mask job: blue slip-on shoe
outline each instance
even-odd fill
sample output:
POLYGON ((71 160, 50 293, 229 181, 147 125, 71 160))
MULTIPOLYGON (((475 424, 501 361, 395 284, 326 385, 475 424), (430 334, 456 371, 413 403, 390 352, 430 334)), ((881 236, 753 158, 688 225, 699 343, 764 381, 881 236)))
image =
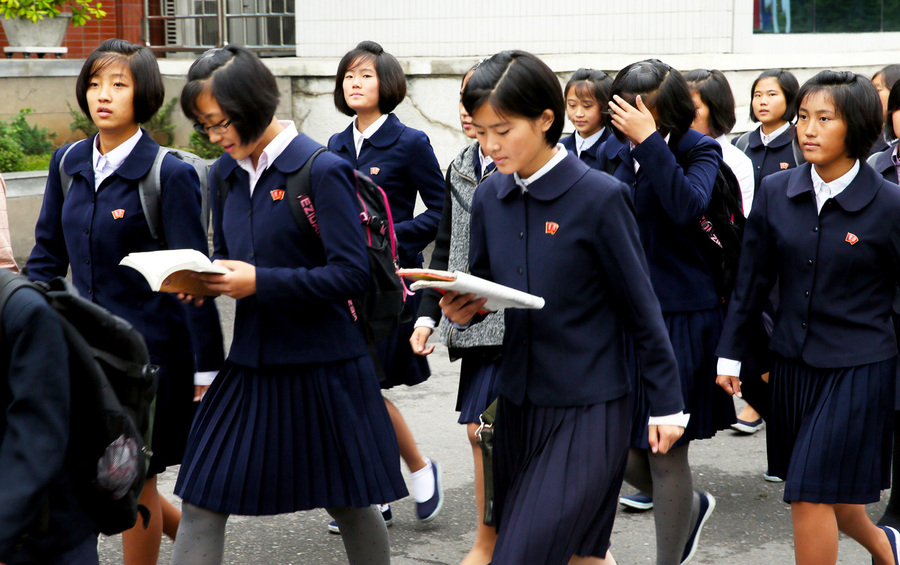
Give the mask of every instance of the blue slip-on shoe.
POLYGON ((784 479, 775 475, 771 474, 768 470, 763 475, 763 477, 765 481, 775 483, 779 483, 784 482, 784 479))
POLYGON ((427 522, 433 520, 439 513, 442 507, 443 501, 443 497, 440 467, 436 461, 430 461, 434 478, 434 491, 430 499, 422 503, 416 502, 416 508, 417 520, 420 522, 427 522))
POLYGON ((619 503, 632 510, 639 511, 646 511, 653 508, 653 500, 652 495, 641 492, 630 495, 622 496, 619 499, 619 503))
POLYGON ((736 422, 729 427, 733 430, 743 434, 751 435, 761 430, 765 424, 761 417, 753 421, 746 421, 738 418, 736 422))
MULTIPOLYGON (((392 525, 392 514, 391 510, 390 505, 384 505, 384 507, 381 511, 381 514, 384 519, 386 526, 389 527, 392 525)), ((333 534, 337 534, 340 535, 340 530, 338 525, 336 521, 333 520, 328 523, 328 531, 333 534)))
MULTIPOLYGON (((900 532, 895 528, 888 526, 878 526, 886 535, 890 544, 893 558, 894 565, 900 565, 900 532)), ((874 564, 874 557, 873 562, 874 564)))
POLYGON ((699 513, 696 522, 685 546, 681 562, 681 565, 684 565, 692 559, 696 552, 698 545, 700 534, 703 527, 715 508, 716 503, 715 499, 711 494, 703 492, 698 492, 700 503, 699 513))

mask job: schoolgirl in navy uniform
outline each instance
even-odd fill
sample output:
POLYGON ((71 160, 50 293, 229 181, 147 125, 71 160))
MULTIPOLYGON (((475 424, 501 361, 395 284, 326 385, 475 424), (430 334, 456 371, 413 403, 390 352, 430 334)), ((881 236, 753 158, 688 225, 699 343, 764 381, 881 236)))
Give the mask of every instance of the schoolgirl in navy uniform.
MULTIPOLYGON (((889 94, 893 87, 900 79, 900 65, 895 64, 884 67, 872 76, 872 82, 878 93, 882 104, 882 108, 885 116, 888 112, 889 98, 889 94)), ((887 136, 885 131, 885 136, 877 139, 870 151, 870 156, 881 152, 887 149, 891 141, 887 136)))
MULTIPOLYGON (((900 158, 897 151, 900 128, 900 81, 896 81, 891 89, 887 101, 887 110, 885 115, 883 135, 879 139, 885 140, 887 148, 868 157, 867 163, 887 181, 897 184, 900 180, 900 158)), ((892 471, 891 483, 895 487, 900 484, 900 394, 895 399, 893 454, 891 467, 892 471)), ((888 525, 896 528, 900 527, 900 488, 893 488, 883 514, 877 525, 888 525)), ((893 303, 895 333, 900 336, 900 287, 893 303)), ((877 90, 881 93, 877 83, 873 80, 877 90)), ((900 380, 900 370, 898 370, 898 380, 900 380)))
POLYGON ((352 319, 345 301, 363 292, 369 281, 367 252, 356 211, 354 175, 346 162, 325 151, 317 157, 311 169, 311 197, 316 209, 320 238, 312 242, 297 225, 284 198, 285 176, 298 169, 321 146, 298 131, 292 122, 279 122, 274 116, 279 97, 276 80, 258 57, 243 47, 229 46, 204 53, 190 68, 181 100, 185 114, 226 152, 212 168, 210 200, 213 204, 214 258, 234 272, 200 277, 213 294, 224 294, 237 300, 233 342, 226 364, 199 407, 174 492, 184 500, 184 514, 173 554, 173 564, 221 564, 228 514, 270 515, 324 507, 342 526, 349 563, 390 563, 390 550, 386 527, 375 505, 406 495, 396 442, 361 328, 352 319), (217 191, 228 189, 223 208, 217 191))
POLYGON ((737 281, 719 345, 719 382, 729 393, 741 390, 737 376, 750 321, 759 314, 777 277, 780 299, 770 346, 776 357, 772 372, 773 400, 768 439, 775 444, 773 470, 785 479, 784 501, 791 503, 796 561, 799 565, 837 563, 839 529, 863 545, 878 565, 898 565, 898 532, 890 527, 877 528, 868 518, 864 504, 879 501, 880 489, 888 488, 897 346, 890 308, 900 276, 900 191, 864 162, 881 129, 881 108, 875 89, 867 78, 848 72, 821 71, 800 89, 797 132, 807 163, 794 170, 769 176, 762 184, 746 226, 737 281))
MULTIPOLYGON (((389 201, 398 242, 400 268, 421 267, 424 261, 422 250, 434 240, 440 219, 443 199, 444 178, 427 135, 423 132, 406 126, 392 112, 406 96, 406 78, 398 61, 375 42, 364 40, 342 58, 335 77, 334 106, 344 114, 356 117, 347 128, 329 139, 327 148, 370 177, 385 191, 389 201), (425 212, 414 215, 417 194, 426 206, 425 212)), ((376 344, 378 359, 383 368, 382 390, 401 385, 412 386, 423 382, 431 375, 426 358, 414 354, 409 344, 421 295, 407 296, 405 308, 410 318, 389 337, 376 344)), ((436 517, 442 505, 439 466, 420 453, 412 433, 400 412, 389 399, 385 399, 399 442, 400 454, 410 471, 418 521, 428 521, 436 517)), ((385 508, 385 519, 390 523, 391 511, 385 508)))
POLYGON ((793 74, 783 69, 775 69, 762 72, 754 82, 751 89, 750 121, 761 123, 757 129, 732 139, 732 143, 745 152, 753 163, 755 176, 755 190, 758 190, 762 179, 772 173, 793 168, 800 164, 795 146, 796 140, 795 127, 792 122, 796 114, 795 107, 799 83, 793 74))
POLYGON ((580 68, 571 77, 564 88, 567 116, 577 130, 560 141, 568 152, 572 152, 592 168, 598 168, 599 164, 596 153, 601 144, 609 137, 610 132, 603 122, 603 116, 609 96, 612 79, 605 72, 592 69, 580 68))
MULTIPOLYGON (((483 565, 490 562, 496 538, 496 528, 484 524, 484 488, 483 453, 475 435, 481 420, 480 416, 496 398, 496 375, 499 369, 504 328, 502 311, 492 313, 475 328, 464 332, 456 331, 442 315, 439 303, 441 294, 430 289, 423 294, 418 313, 415 330, 410 340, 413 351, 419 355, 431 355, 435 346, 427 346, 427 340, 438 326, 440 340, 447 346, 451 361, 461 359, 460 378, 456 407, 460 414, 458 423, 466 425, 467 436, 473 453, 475 499, 477 519, 476 537, 472 548, 460 565, 483 565)), ((428 268, 434 269, 468 271, 472 196, 479 184, 497 172, 490 156, 486 155, 477 141, 462 150, 448 167, 442 215, 428 268)), ((471 118, 462 103, 462 92, 477 67, 473 67, 464 76, 460 91, 460 119, 465 135, 471 139, 475 139, 475 130, 471 118)))
POLYGON ((653 59, 631 64, 620 71, 613 82, 607 123, 614 133, 599 150, 602 170, 614 170, 614 176, 631 187, 636 217, 653 284, 678 363, 680 386, 690 420, 683 435, 668 454, 653 454, 647 441, 648 392, 638 378, 634 405, 635 415, 627 480, 643 492, 652 492, 654 496, 658 565, 681 564, 694 555, 702 526, 716 505, 713 496, 707 493, 693 491, 688 455, 689 441, 712 437, 735 421, 733 401, 716 387, 714 352, 723 317, 711 270, 697 247, 696 224, 709 204, 722 153, 717 141, 690 129, 695 111, 690 92, 682 74, 660 61, 653 59))
MULTIPOLYGON (((81 110, 98 126, 98 134, 76 145, 59 148, 52 158, 42 207, 35 229, 36 244, 26 264, 29 278, 42 281, 65 275, 71 267, 72 280, 80 294, 130 322, 145 337, 152 362, 160 367, 149 477, 139 501, 150 509, 149 528, 139 524, 123 534, 125 564, 156 563, 162 532, 174 538, 181 513, 157 493, 156 475, 181 461, 194 413, 194 401, 224 361, 222 338, 216 306, 211 301, 200 309, 183 307, 175 296, 151 291, 139 272, 118 265, 127 253, 160 250, 163 244, 151 236, 140 200, 138 182, 151 168, 160 146, 138 125, 151 119, 164 100, 164 89, 155 56, 147 47, 112 38, 95 49, 86 60, 76 82, 76 96, 81 110), (60 159, 71 148, 62 169, 73 178, 67 194, 63 195, 59 171, 60 159)), ((160 169, 162 229, 167 248, 192 248, 208 254, 207 234, 201 221, 199 180, 193 168, 172 156, 166 156, 160 169)))
MULTIPOLYGON (((477 69, 463 93, 465 109, 472 115, 479 143, 495 161, 499 172, 478 186, 472 204, 471 273, 545 298, 546 304, 542 310, 506 309, 502 360, 497 382, 499 394, 494 451, 494 516, 499 534, 491 563, 502 565, 529 563, 554 564, 600 562, 608 553, 617 497, 626 463, 632 404, 624 341, 625 327, 629 327, 641 356, 645 384, 653 417, 675 416, 683 409, 676 364, 642 252, 628 186, 588 166, 557 143, 564 123, 564 100, 556 75, 533 54, 507 50, 490 58, 477 69)), ((440 300, 444 315, 460 327, 470 323, 485 300, 450 292, 440 300)), ((647 435, 654 450, 664 454, 684 429, 664 422, 650 426, 647 435)))

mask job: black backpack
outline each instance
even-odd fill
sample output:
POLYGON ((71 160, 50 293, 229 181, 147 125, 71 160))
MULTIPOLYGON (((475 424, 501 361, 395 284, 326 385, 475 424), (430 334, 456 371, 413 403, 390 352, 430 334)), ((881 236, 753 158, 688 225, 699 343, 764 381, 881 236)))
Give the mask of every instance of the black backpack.
POLYGON ((10 296, 19 288, 30 287, 42 293, 57 314, 62 326, 68 348, 71 387, 70 437, 66 455, 65 467, 80 503, 102 533, 112 535, 134 527, 140 512, 146 528, 149 518, 149 510, 137 503, 145 482, 149 463, 153 413, 155 403, 158 367, 151 365, 143 337, 128 322, 80 296, 67 280, 58 278, 46 283, 34 283, 5 269, 0 269, 0 316, 10 296))
MULTIPOLYGON (((388 199, 382 188, 360 171, 354 170, 355 175, 358 213, 366 237, 370 274, 370 284, 365 294, 348 301, 348 306, 354 321, 361 322, 367 342, 371 345, 387 337, 403 322, 409 319, 404 307, 407 292, 401 278, 398 274, 397 243, 388 199)), ((300 230, 311 239, 320 239, 315 208, 310 196, 310 177, 312 164, 317 156, 327 150, 321 146, 308 159, 300 169, 286 176, 286 195, 292 216, 300 230)), ((231 188, 230 182, 219 175, 217 164, 214 173, 218 181, 220 210, 224 210, 225 201, 231 188)), ((324 248, 320 248, 319 257, 324 263, 325 257, 324 248)))
MULTIPOLYGON (((743 212, 742 195, 739 182, 731 169, 725 162, 721 160, 708 207, 697 223, 694 233, 698 248, 711 270, 716 290, 723 308, 727 307, 736 279, 743 233, 746 220, 743 212)), ((612 175, 618 165, 618 160, 606 160, 604 170, 612 175)), ((682 167, 691 160, 689 155, 679 163, 682 167)))
MULTIPOLYGON (((210 216, 208 198, 208 189, 209 168, 206 161, 193 153, 184 150, 160 146, 150 169, 146 175, 139 180, 139 193, 142 209, 151 235, 165 250, 167 246, 164 235, 161 208, 161 180, 160 175, 163 160, 168 153, 191 165, 198 174, 201 192, 201 217, 204 227, 208 229, 210 216)), ((67 155, 77 144, 87 140, 83 140, 71 144, 63 154, 59 162, 59 171, 61 188, 64 199, 72 183, 72 177, 64 171, 64 163, 67 155)))

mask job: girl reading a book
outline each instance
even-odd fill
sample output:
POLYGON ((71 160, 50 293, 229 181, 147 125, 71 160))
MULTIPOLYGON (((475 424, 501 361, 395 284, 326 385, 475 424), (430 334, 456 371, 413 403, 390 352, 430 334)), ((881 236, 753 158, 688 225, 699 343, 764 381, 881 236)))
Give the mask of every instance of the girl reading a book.
POLYGON ((257 56, 245 48, 233 45, 206 52, 192 64, 181 99, 185 115, 227 152, 213 166, 210 178, 215 259, 232 273, 198 275, 212 294, 224 294, 237 300, 233 343, 221 374, 211 386, 197 414, 174 492, 183 499, 184 516, 174 550, 173 563, 182 565, 222 563, 225 528, 229 514, 260 516, 324 507, 339 524, 350 564, 390 563, 388 531, 376 506, 407 495, 399 464, 397 442, 362 331, 351 315, 347 300, 363 293, 369 282, 367 250, 356 210, 354 171, 345 161, 325 151, 316 157, 310 169, 310 197, 316 209, 320 238, 311 238, 296 224, 284 194, 286 176, 298 170, 321 146, 296 130, 294 123, 274 118, 280 92, 273 76, 257 56))
POLYGON ((193 167, 170 155, 164 156, 160 171, 161 240, 152 236, 139 193, 139 182, 150 170, 160 146, 138 125, 151 119, 164 101, 164 87, 154 54, 146 47, 112 38, 98 47, 86 60, 76 81, 76 95, 80 108, 98 127, 98 133, 86 140, 59 148, 52 157, 43 203, 35 230, 36 244, 26 265, 29 278, 42 281, 65 276, 71 267, 72 280, 79 293, 131 323, 145 338, 152 362, 160 367, 149 476, 139 502, 151 510, 148 528, 141 522, 123 534, 125 564, 156 564, 162 534, 175 538, 181 513, 157 493, 156 476, 168 466, 180 464, 195 410, 194 404, 223 361, 222 335, 215 305, 211 300, 198 309, 180 304, 175 295, 153 292, 138 272, 118 264, 129 252, 190 248, 208 254, 207 236, 201 218, 199 179, 193 167))
MULTIPOLYGON (((494 454, 495 521, 499 532, 491 563, 502 565, 525 563, 614 563, 608 553, 618 494, 626 464, 631 423, 631 394, 623 343, 626 326, 633 332, 643 365, 652 417, 678 416, 683 407, 675 360, 650 280, 627 185, 587 166, 558 143, 565 118, 563 95, 556 75, 538 57, 522 51, 506 51, 489 58, 476 70, 462 94, 480 145, 494 161, 499 172, 483 182, 473 197, 469 263, 472 274, 545 298, 544 309, 506 309, 503 360, 497 377, 498 401, 494 454)), ((479 322, 484 298, 450 292, 441 299, 443 314, 460 328, 479 322)), ((683 423, 651 422, 647 438, 655 451, 665 453, 683 432, 683 423)))

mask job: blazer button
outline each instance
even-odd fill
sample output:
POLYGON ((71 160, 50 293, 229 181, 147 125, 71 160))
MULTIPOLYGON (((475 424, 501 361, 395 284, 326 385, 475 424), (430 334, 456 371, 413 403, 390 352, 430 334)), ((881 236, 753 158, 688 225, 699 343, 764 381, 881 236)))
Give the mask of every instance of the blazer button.
POLYGON ((808 259, 807 264, 810 266, 814 265, 812 264, 814 263, 812 259, 808 259))
POLYGON ((519 267, 518 270, 517 268, 518 274, 522 275, 523 273, 523 268, 519 267))
POLYGON ((804 291, 804 297, 809 297, 810 294, 809 291, 804 291))
POLYGON ((806 322, 802 322, 801 324, 801 328, 803 329, 807 329, 807 324, 806 322))
POLYGON ((819 227, 817 226, 815 227, 814 227, 812 231, 814 232, 818 232, 819 231, 819 227))
POLYGON ((521 240, 524 236, 524 232, 519 232, 519 237, 521 240))

